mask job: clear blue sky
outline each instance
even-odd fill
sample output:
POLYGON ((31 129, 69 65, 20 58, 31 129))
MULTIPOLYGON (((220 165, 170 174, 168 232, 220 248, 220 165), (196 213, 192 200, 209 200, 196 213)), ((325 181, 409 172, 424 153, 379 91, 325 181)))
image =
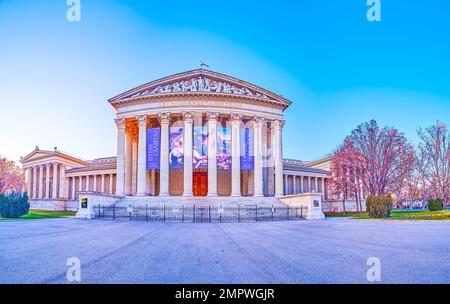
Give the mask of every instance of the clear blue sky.
POLYGON ((262 1, 137 1, 81 0, 81 22, 70 23, 66 19, 66 0, 0 0, 0 154, 15 160, 31 151, 35 145, 48 149, 55 146, 88 159, 116 154, 116 133, 113 110, 106 101, 110 97, 146 82, 178 72, 198 68, 200 59, 206 61, 213 70, 243 79, 283 95, 294 102, 286 114, 287 123, 284 130, 284 157, 306 160, 316 159, 332 151, 355 126, 374 117, 382 125, 394 126, 405 133, 412 143, 417 143, 416 130, 434 123, 438 119, 450 125, 450 1, 382 0, 382 22, 370 24, 366 18, 366 0, 262 1))

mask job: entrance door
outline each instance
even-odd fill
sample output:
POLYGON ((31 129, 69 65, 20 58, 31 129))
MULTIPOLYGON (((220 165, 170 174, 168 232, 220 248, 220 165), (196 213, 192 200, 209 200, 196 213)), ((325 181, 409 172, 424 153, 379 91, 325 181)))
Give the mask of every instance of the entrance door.
POLYGON ((205 196, 207 195, 208 187, 208 176, 207 172, 194 172, 193 177, 193 192, 194 196, 205 196))

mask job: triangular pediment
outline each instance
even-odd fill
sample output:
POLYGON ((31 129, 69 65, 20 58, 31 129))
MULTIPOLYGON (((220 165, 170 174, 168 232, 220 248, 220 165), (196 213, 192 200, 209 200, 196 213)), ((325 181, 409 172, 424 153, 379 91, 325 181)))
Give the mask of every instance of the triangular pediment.
POLYGON ((157 80, 148 83, 135 88, 110 99, 109 102, 114 105, 115 104, 135 99, 183 95, 181 96, 196 95, 217 95, 247 98, 260 100, 278 104, 286 108, 292 103, 281 96, 249 83, 230 76, 207 70, 201 69, 191 71, 177 74, 157 80))

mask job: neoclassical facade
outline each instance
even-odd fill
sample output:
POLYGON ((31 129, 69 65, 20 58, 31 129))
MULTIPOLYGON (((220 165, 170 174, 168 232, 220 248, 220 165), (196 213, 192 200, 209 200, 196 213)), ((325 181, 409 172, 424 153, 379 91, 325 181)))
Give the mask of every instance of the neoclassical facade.
POLYGON ((327 180, 328 170, 316 168, 312 164, 294 160, 283 160, 282 145, 282 131, 285 124, 284 112, 292 103, 281 96, 249 83, 229 76, 203 69, 199 69, 170 76, 145 84, 114 97, 108 101, 116 111, 115 123, 117 128, 117 157, 106 158, 89 161, 80 159, 58 150, 46 151, 37 149, 22 159, 23 168, 27 171, 28 191, 35 207, 49 209, 76 209, 76 201, 80 193, 89 191, 117 197, 124 200, 131 198, 148 202, 153 198, 168 202, 172 199, 214 199, 229 198, 244 203, 248 200, 254 202, 269 200, 275 201, 284 196, 313 192, 321 193, 323 198, 328 197, 327 180))

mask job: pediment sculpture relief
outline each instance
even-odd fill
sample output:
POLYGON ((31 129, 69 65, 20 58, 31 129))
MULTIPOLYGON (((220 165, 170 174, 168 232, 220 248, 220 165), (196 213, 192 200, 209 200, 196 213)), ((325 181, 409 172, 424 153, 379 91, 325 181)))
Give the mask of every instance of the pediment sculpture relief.
POLYGON ((253 97, 257 98, 270 99, 269 97, 262 93, 257 92, 253 92, 249 89, 245 87, 238 87, 233 84, 228 83, 223 81, 218 81, 205 77, 200 77, 187 80, 181 81, 166 85, 160 85, 152 89, 148 89, 137 93, 131 96, 132 98, 137 97, 142 97, 155 95, 162 94, 174 93, 195 92, 200 92, 219 93, 253 97))

